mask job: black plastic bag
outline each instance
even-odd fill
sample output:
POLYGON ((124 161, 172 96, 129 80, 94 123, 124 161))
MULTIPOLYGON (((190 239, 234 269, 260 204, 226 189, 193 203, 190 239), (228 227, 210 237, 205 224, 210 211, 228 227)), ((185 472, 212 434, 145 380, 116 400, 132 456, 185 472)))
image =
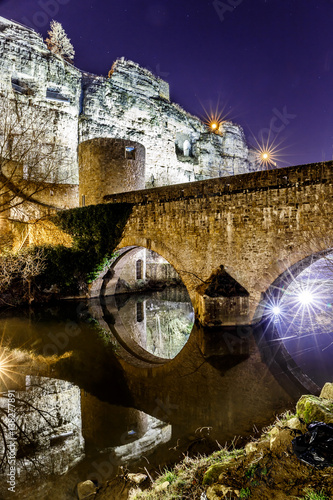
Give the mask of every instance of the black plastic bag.
POLYGON ((307 464, 320 468, 333 466, 333 424, 326 424, 322 422, 314 422, 308 425, 308 431, 292 440, 293 451, 298 458, 307 464))

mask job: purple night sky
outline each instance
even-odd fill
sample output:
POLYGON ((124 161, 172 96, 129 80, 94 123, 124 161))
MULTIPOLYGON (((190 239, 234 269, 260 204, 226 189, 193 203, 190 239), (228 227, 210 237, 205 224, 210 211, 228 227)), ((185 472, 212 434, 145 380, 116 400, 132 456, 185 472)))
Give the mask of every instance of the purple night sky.
POLYGON ((276 144, 282 142, 284 156, 279 166, 300 164, 332 159, 333 143, 333 0, 156 0, 120 0, 116 1, 98 0, 0 0, 0 15, 31 26, 46 37, 50 20, 55 19, 62 23, 76 50, 75 65, 81 69, 106 76, 114 60, 121 55, 138 63, 169 82, 172 99, 193 114, 204 117, 203 107, 215 109, 218 104, 228 113, 228 118, 242 125, 248 140, 253 136, 267 138, 269 127, 276 144))

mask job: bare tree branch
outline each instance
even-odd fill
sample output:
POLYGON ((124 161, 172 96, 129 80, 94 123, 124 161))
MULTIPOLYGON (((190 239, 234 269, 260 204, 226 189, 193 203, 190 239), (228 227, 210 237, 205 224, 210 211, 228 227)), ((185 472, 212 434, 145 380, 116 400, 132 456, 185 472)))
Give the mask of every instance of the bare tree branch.
POLYGON ((56 184, 62 184, 66 182, 68 174, 64 173, 66 162, 65 152, 55 140, 55 135, 46 110, 32 106, 29 101, 20 101, 19 97, 10 95, 1 95, 0 100, 0 213, 11 211, 24 204, 27 210, 30 203, 41 205, 46 205, 38 199, 38 194, 56 184))

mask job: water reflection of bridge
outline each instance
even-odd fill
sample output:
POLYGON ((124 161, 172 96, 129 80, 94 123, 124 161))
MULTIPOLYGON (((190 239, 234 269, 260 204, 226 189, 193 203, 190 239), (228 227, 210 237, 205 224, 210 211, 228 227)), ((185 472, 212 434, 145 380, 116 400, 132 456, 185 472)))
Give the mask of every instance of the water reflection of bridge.
MULTIPOLYGON (((205 328, 196 324, 188 341, 176 357, 166 362, 154 356, 154 363, 145 358, 139 359, 116 340, 110 327, 108 337, 105 333, 110 317, 103 315, 103 305, 94 304, 93 313, 101 313, 99 326, 88 321, 89 317, 83 306, 77 307, 80 319, 73 316, 73 305, 66 311, 65 316, 75 322, 78 334, 68 338, 68 342, 59 354, 65 354, 48 361, 48 370, 51 362, 53 376, 78 384, 82 389, 82 406, 86 441, 90 443, 97 438, 96 448, 102 451, 104 446, 109 447, 96 463, 107 461, 109 467, 121 452, 126 456, 136 450, 134 446, 124 446, 139 442, 143 438, 142 444, 150 442, 149 421, 141 412, 173 426, 170 444, 164 446, 164 453, 172 460, 178 460, 199 427, 212 427, 211 438, 223 444, 237 434, 246 435, 252 433, 254 424, 258 427, 268 424, 276 413, 287 408, 305 392, 316 392, 316 386, 303 375, 285 351, 282 343, 262 335, 262 330, 255 331, 250 326, 205 328), (108 403, 135 408, 112 418, 112 412, 106 409, 108 403), (118 427, 122 438, 118 441, 112 438, 111 428, 118 427), (113 423, 107 432, 102 430, 104 418, 113 423), (183 443, 182 448, 176 446, 178 439, 183 443), (104 334, 99 336, 101 326, 104 334)), ((43 328, 52 333, 52 339, 64 329, 61 320, 51 322, 48 316, 44 323, 40 313, 35 321, 29 320, 29 330, 22 324, 23 330, 37 351, 43 352, 43 328), (41 339, 39 344, 35 342, 35 338, 41 339)), ((162 444, 171 431, 167 424, 156 428, 162 444)), ((15 342, 22 342, 22 337, 10 335, 11 346, 16 347, 15 342)), ((6 319, 8 331, 12 332, 15 324, 6 319)), ((101 473, 85 469, 83 480, 92 472, 101 473)), ((109 326, 118 322, 114 316, 109 326)))

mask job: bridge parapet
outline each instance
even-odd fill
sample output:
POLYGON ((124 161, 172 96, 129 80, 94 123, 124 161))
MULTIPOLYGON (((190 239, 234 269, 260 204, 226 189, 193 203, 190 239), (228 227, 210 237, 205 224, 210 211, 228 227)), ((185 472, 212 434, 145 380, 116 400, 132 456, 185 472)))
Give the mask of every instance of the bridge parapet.
POLYGON ((328 183, 333 182, 333 161, 330 161, 263 171, 259 171, 227 177, 223 177, 206 180, 142 190, 133 191, 108 195, 104 195, 104 202, 109 203, 116 203, 125 202, 133 204, 160 201, 170 201, 191 198, 196 198, 227 195, 234 195, 238 193, 290 188, 296 188, 300 189, 304 187, 324 183, 328 183))

